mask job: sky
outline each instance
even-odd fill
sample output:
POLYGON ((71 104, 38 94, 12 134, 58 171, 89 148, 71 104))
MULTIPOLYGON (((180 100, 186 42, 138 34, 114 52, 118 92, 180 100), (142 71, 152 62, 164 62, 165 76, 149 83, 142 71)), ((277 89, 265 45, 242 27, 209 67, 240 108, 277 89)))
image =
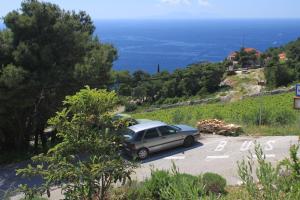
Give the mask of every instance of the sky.
MULTIPOLYGON (((76 11, 83 10, 90 14, 93 19, 174 19, 219 19, 228 18, 241 19, 245 18, 249 19, 266 18, 284 18, 300 18, 300 11, 299 13, 300 4, 300 0, 46 0, 50 2, 57 4, 63 9, 76 11)), ((0 0, 0 17, 5 16, 10 11, 19 8, 22 0, 0 0)))

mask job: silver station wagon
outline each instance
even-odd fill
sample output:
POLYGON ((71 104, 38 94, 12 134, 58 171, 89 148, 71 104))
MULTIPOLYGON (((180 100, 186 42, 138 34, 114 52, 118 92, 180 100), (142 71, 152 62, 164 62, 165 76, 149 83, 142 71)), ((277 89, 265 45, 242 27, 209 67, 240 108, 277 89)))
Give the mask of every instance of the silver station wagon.
POLYGON ((126 152, 135 158, 136 156, 140 159, 146 159, 150 153, 155 152, 174 147, 184 145, 185 147, 189 147, 193 145, 195 141, 196 141, 200 138, 200 134, 197 129, 186 125, 168 125, 165 123, 158 121, 151 121, 135 125, 128 127, 126 131, 123 134, 125 138, 125 144, 124 144, 126 152))

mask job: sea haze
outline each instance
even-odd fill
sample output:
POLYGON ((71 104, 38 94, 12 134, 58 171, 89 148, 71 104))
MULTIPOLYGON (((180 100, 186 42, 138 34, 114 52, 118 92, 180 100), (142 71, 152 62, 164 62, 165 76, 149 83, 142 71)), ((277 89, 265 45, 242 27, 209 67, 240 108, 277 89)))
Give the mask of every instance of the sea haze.
POLYGON ((115 20, 95 21, 96 28, 95 32, 103 42, 108 42, 113 44, 118 50, 119 58, 114 64, 114 69, 134 71, 140 69, 152 73, 156 71, 158 63, 162 70, 172 71, 177 68, 186 66, 192 63, 204 61, 209 61, 213 62, 222 61, 231 52, 239 49, 243 46, 256 48, 262 52, 270 47, 277 47, 296 39, 300 36, 300 20, 273 20, 173 20, 169 21, 149 20, 115 20))

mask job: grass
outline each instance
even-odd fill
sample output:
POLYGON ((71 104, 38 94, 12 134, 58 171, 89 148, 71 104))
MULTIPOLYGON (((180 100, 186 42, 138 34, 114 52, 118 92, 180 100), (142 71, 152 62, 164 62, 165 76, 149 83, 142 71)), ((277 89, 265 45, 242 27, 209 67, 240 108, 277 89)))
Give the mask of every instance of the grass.
POLYGON ((300 135, 300 113, 299 113, 293 109, 293 93, 287 93, 271 96, 253 97, 230 103, 218 103, 203 105, 186 106, 175 108, 155 111, 147 113, 142 113, 132 114, 136 118, 144 118, 163 121, 167 123, 174 124, 182 123, 194 126, 196 125, 197 121, 204 119, 209 119, 214 118, 221 119, 229 123, 234 123, 242 125, 246 134, 251 135, 300 135))
POLYGON ((227 194, 228 195, 222 196, 221 196, 220 200, 249 200, 251 199, 245 188, 236 186, 229 186, 226 188, 227 194))

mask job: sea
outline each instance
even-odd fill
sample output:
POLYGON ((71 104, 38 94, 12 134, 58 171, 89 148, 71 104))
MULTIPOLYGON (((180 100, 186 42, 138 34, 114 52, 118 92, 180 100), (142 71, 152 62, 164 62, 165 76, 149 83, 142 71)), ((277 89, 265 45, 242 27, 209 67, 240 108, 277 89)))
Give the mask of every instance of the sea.
POLYGON ((118 70, 128 70, 132 72, 138 70, 143 70, 150 73, 155 73, 159 64, 161 70, 173 71, 178 68, 182 68, 194 63, 203 62, 218 62, 223 60, 233 51, 239 50, 242 47, 253 47, 260 51, 264 51, 271 47, 278 47, 283 45, 300 37, 300 19, 257 19, 253 20, 247 19, 240 20, 234 19, 216 19, 212 20, 93 20, 96 27, 95 33, 102 42, 112 44, 118 51, 118 58, 114 63, 113 69, 118 70))

